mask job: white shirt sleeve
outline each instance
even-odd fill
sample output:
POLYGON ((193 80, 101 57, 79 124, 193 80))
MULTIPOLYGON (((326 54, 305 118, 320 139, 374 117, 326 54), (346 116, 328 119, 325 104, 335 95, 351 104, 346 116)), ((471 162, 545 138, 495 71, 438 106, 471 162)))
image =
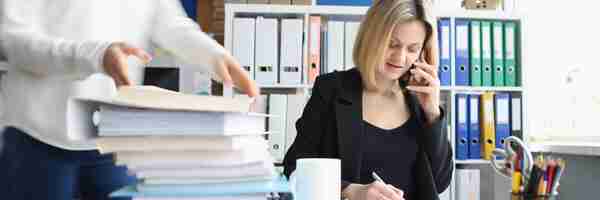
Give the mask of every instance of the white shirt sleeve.
POLYGON ((158 0, 158 6, 157 13, 152 35, 152 40, 160 47, 169 51, 186 63, 199 69, 213 73, 217 59, 224 56, 227 52, 219 43, 200 30, 200 26, 191 19, 187 17, 181 5, 179 0, 158 0))
POLYGON ((22 0, 2 0, 0 4, 2 4, 0 12, 1 13, 0 38, 3 42, 2 47, 8 61, 13 67, 30 72, 37 75, 47 76, 57 74, 63 75, 70 74, 80 77, 84 77, 90 74, 103 71, 101 65, 105 50, 110 44, 110 42, 102 41, 79 41, 67 40, 62 38, 52 37, 40 31, 40 23, 35 20, 39 13, 32 13, 36 11, 27 7, 29 3, 22 0))

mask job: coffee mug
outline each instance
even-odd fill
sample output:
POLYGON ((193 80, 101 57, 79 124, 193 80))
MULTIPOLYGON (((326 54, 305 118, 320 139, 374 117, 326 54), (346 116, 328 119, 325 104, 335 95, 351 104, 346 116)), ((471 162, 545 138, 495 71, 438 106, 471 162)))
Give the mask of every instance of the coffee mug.
POLYGON ((292 194, 294 195, 294 200, 339 200, 341 196, 340 192, 341 184, 341 162, 339 159, 323 158, 302 158, 297 160, 295 170, 292 174, 290 180, 292 194))

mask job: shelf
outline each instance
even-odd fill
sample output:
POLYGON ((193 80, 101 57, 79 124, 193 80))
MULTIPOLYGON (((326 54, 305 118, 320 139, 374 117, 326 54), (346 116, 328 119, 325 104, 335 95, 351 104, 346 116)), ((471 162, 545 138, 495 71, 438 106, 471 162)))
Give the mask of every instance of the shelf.
POLYGON ((363 15, 367 13, 368 7, 353 6, 316 6, 306 5, 302 6, 296 5, 287 5, 265 4, 225 4, 226 10, 230 10, 235 13, 242 13, 265 14, 312 14, 335 15, 363 15))
POLYGON ((451 86, 450 89, 454 91, 476 92, 493 91, 502 91, 517 92, 521 92, 523 91, 523 87, 482 87, 462 86, 451 86))
POLYGON ((510 13, 498 11, 469 10, 463 9, 458 9, 451 11, 435 11, 439 18, 446 18, 450 17, 455 18, 459 18, 482 19, 488 19, 495 20, 499 19, 504 20, 520 20, 521 16, 517 13, 510 13))
POLYGON ((548 141, 546 142, 533 142, 529 144, 529 147, 532 152, 557 153, 562 154, 578 155, 589 156, 600 156, 600 142, 597 141, 583 142, 555 141, 556 142, 548 141))
POLYGON ((477 159, 475 160, 455 160, 455 163, 458 164, 464 164, 462 165, 472 164, 481 165, 490 164, 490 161, 488 160, 477 159))
POLYGON ((299 85, 283 85, 277 84, 273 85, 265 84, 259 84, 258 87, 261 88, 277 88, 290 89, 294 89, 296 88, 301 89, 310 88, 313 86, 309 85, 303 85, 305 84, 299 85))

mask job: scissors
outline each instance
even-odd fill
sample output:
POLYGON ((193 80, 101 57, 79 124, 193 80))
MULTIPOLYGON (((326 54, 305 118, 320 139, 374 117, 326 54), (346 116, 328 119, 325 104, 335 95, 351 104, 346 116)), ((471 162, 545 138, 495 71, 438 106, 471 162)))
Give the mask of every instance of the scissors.
POLYGON ((511 178, 516 166, 520 163, 514 158, 519 153, 513 149, 513 142, 518 146, 516 147, 522 149, 523 157, 523 175, 530 173, 534 164, 532 153, 527 147, 522 140, 515 136, 511 136, 504 139, 504 149, 497 148, 493 150, 491 164, 495 171, 500 174, 506 177, 511 178), (505 160, 495 160, 499 157, 503 157, 505 160))

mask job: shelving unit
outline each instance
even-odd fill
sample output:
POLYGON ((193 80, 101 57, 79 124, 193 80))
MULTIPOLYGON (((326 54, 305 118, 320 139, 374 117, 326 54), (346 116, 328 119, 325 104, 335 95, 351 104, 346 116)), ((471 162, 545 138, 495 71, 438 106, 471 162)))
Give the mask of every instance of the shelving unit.
MULTIPOLYGON (((266 16, 270 17, 275 16, 303 18, 306 22, 308 17, 312 15, 347 17, 354 19, 360 19, 367 11, 369 7, 337 6, 297 6, 262 4, 225 4, 225 47, 232 51, 233 41, 233 17, 266 16)), ((456 106, 454 101, 456 94, 463 93, 480 93, 488 91, 517 93, 521 94, 522 102, 526 102, 526 90, 524 85, 523 77, 526 77, 522 66, 523 60, 523 56, 519 54, 523 51, 517 51, 519 70, 518 82, 520 85, 516 87, 483 87, 455 86, 454 78, 452 78, 451 85, 441 87, 441 98, 447 102, 448 119, 449 123, 447 127, 449 135, 449 139, 453 147, 455 146, 455 130, 456 124, 455 120, 456 106)), ((438 18, 449 18, 451 22, 450 27, 455 27, 455 19, 468 19, 513 21, 517 22, 520 27, 522 23, 522 19, 518 13, 507 13, 492 11, 474 11, 454 10, 448 11, 439 9, 435 11, 438 18)), ((279 89, 293 89, 304 92, 307 96, 312 86, 306 83, 305 77, 302 84, 298 85, 258 85, 262 88, 279 89)), ((489 161, 485 160, 455 160, 455 167, 489 167, 489 161)), ((451 77, 455 78, 454 52, 451 55, 451 77)), ((522 127, 524 140, 527 144, 527 123, 523 120, 522 127)), ((451 199, 455 199, 455 185, 453 182, 448 191, 451 199)), ((306 39, 303 44, 303 54, 308 55, 308 45, 306 39)), ((525 104, 522 103, 522 115, 521 119, 527 119, 525 104)), ((304 34, 308 33, 308 23, 304 23, 304 34)), ((452 39, 450 48, 455 49, 454 39, 452 39)), ((523 38, 523 28, 519 32, 519 38, 523 38)), ((304 55, 304 68, 306 68, 307 59, 304 55)), ((451 30, 451 38, 455 38, 455 32, 451 30)), ((489 168, 486 173, 493 173, 489 168)), ((522 46, 517 46, 518 49, 522 49, 522 46)), ((518 45, 524 44, 519 41, 518 45)))

